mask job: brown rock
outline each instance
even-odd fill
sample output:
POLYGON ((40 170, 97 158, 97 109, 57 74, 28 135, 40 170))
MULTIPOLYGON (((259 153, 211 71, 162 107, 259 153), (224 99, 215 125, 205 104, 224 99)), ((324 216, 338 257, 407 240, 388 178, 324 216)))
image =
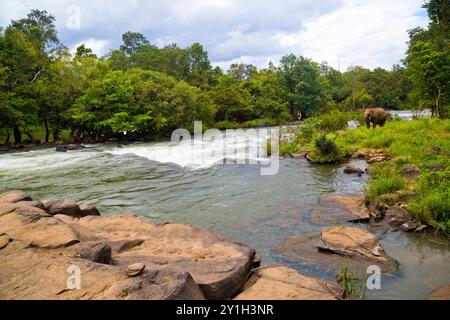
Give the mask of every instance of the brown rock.
POLYGON ((143 272, 145 268, 145 264, 141 263, 137 263, 130 265, 126 268, 126 272, 127 276, 131 277, 135 277, 139 275, 143 272))
POLYGON ((342 293, 337 283, 323 280, 303 275, 295 270, 282 266, 274 266, 257 269, 252 272, 251 276, 245 285, 244 291, 235 298, 235 300, 336 300, 342 297, 342 293))
POLYGON ((95 206, 89 205, 85 205, 81 204, 80 206, 79 204, 80 211, 80 215, 81 217, 92 216, 99 216, 101 215, 99 211, 95 206))
POLYGON ((43 201, 44 204, 48 213, 52 215, 56 215, 60 214, 75 217, 80 217, 81 215, 81 211, 79 206, 75 201, 66 199, 64 200, 49 200, 43 201))
POLYGON ((355 152, 352 157, 354 159, 363 159, 367 157, 367 152, 365 152, 360 150, 356 152, 355 152))
POLYGON ((450 300, 450 285, 444 285, 434 290, 430 293, 430 294, 427 299, 430 300, 450 300))
POLYGON ((319 249, 338 254, 346 257, 362 259, 373 262, 374 264, 383 265, 385 270, 397 271, 396 270, 398 266, 394 259, 393 259, 386 254, 374 235, 360 228, 337 226, 339 227, 324 228, 318 245, 319 249))
POLYGON ((402 168, 401 173, 402 176, 408 179, 411 179, 416 177, 421 174, 421 170, 416 166, 412 164, 410 165, 408 165, 402 168))
POLYGON ((416 222, 412 221, 409 221, 404 223, 399 227, 404 231, 408 232, 412 232, 414 231, 418 228, 418 224, 416 222))
POLYGON ((81 258, 89 260, 93 262, 104 264, 111 264, 111 259, 112 250, 110 245, 104 242, 94 243, 86 243, 82 245, 78 251, 81 258))
POLYGON ((104 241, 112 244, 114 264, 124 267, 137 262, 144 263, 151 270, 157 270, 168 269, 179 272, 189 272, 202 290, 207 299, 228 299, 240 292, 249 272, 255 251, 243 245, 234 243, 207 231, 193 226, 171 224, 159 225, 134 216, 117 216, 99 217, 91 216, 80 219, 75 219, 65 216, 55 216, 71 225, 81 236, 81 241, 104 241), (137 240, 133 243, 124 241, 137 240))
POLYGON ((16 204, 23 205, 34 207, 39 209, 44 210, 46 209, 44 205, 41 201, 21 201, 16 204))
POLYGON ((369 210, 365 205, 364 197, 360 195, 333 195, 322 197, 319 201, 319 205, 313 210, 313 219, 318 223, 328 223, 335 224, 343 221, 354 222, 366 222, 370 220, 369 210))
POLYGON ((386 156, 377 156, 373 157, 366 161, 370 164, 372 164, 387 161, 385 160, 389 160, 390 159, 386 156))
POLYGON ((361 169, 355 166, 351 165, 347 165, 344 169, 343 173, 344 172, 346 174, 357 174, 358 176, 362 176, 364 174, 364 170, 361 169))
POLYGON ((11 239, 20 241, 27 244, 32 247, 46 248, 51 249, 66 247, 79 242, 78 234, 67 224, 59 220, 49 216, 44 212, 38 208, 22 206, 18 206, 11 212, 0 216, 0 234, 5 234, 11 239))
POLYGON ((10 239, 6 235, 2 235, 1 237, 0 235, 0 250, 6 247, 9 243, 10 239))
POLYGON ((251 267, 253 269, 259 268, 261 266, 262 260, 262 255, 258 252, 256 252, 251 267))
POLYGON ((306 152, 301 152, 297 153, 289 153, 289 155, 291 158, 298 159, 304 159, 306 154, 306 152))
POLYGON ((32 198, 23 192, 18 190, 14 190, 6 193, 0 194, 0 203, 16 203, 22 201, 32 201, 32 198))
POLYGON ((62 248, 61 254, 55 254, 53 250, 42 250, 26 249, 13 242, 0 252, 0 260, 2 264, 0 271, 0 299, 13 300, 128 300, 143 300, 192 299, 199 300, 205 299, 199 287, 188 273, 181 273, 167 270, 150 272, 134 278, 127 277, 123 272, 121 267, 94 263, 87 260, 70 258, 62 248), (68 278, 75 276, 69 267, 79 268, 81 277, 80 289, 71 289, 67 287, 68 278))
POLYGON ((399 206, 392 206, 386 211, 386 215, 385 216, 388 223, 392 228, 398 228, 410 219, 410 213, 405 210, 399 206))

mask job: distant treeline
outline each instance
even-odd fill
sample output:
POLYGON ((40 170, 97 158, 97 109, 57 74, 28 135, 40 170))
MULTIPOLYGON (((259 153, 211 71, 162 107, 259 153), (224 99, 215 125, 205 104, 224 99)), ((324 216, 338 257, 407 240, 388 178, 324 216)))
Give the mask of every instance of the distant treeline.
POLYGON ((45 132, 45 141, 58 140, 62 130, 69 130, 73 140, 89 139, 98 140, 110 138, 126 132, 138 138, 164 135, 179 127, 191 128, 194 120, 200 120, 209 127, 219 124, 224 127, 245 123, 252 124, 270 124, 283 123, 336 109, 354 111, 370 106, 379 106, 391 109, 407 109, 431 108, 435 116, 448 116, 450 101, 449 4, 447 0, 430 0, 423 6, 429 11, 430 23, 428 29, 411 29, 409 48, 403 65, 395 65, 391 71, 380 68, 370 70, 357 66, 341 72, 328 65, 290 54, 282 58, 278 67, 271 63, 267 68, 258 70, 254 65, 234 64, 226 71, 217 67, 213 68, 206 52, 201 44, 196 43, 187 48, 181 48, 174 44, 160 48, 153 45, 141 33, 127 32, 122 37, 124 44, 104 57, 99 57, 82 44, 73 56, 59 41, 54 17, 45 11, 33 10, 24 19, 13 21, 4 29, 0 29, 0 134, 4 139, 0 143, 13 141, 20 144, 24 134, 33 141, 33 129, 42 128, 45 132))

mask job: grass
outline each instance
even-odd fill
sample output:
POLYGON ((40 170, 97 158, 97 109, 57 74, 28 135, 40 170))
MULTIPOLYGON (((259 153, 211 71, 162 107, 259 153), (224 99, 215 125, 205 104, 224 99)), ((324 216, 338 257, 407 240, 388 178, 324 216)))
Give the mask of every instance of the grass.
POLYGON ((366 280, 362 277, 358 276, 356 271, 351 269, 345 264, 341 264, 337 278, 338 283, 340 287, 344 290, 344 299, 364 299, 366 292, 366 280))
POLYGON ((392 160, 373 165, 371 171, 371 176, 366 189, 366 196, 368 201, 372 201, 383 195, 402 190, 409 191, 416 195, 408 199, 408 210, 418 222, 425 223, 450 235, 450 119, 422 119, 411 121, 390 120, 383 128, 368 129, 364 126, 354 129, 341 130, 343 119, 353 118, 352 114, 345 116, 339 115, 338 124, 334 125, 330 119, 333 119, 333 113, 316 118, 308 119, 296 139, 296 144, 282 144, 281 149, 295 152, 301 149, 308 151, 308 155, 315 163, 334 163, 346 160, 348 156, 357 151, 379 150, 389 155, 392 160), (406 178, 402 176, 402 169, 412 165, 420 169, 420 174, 415 177, 406 178))

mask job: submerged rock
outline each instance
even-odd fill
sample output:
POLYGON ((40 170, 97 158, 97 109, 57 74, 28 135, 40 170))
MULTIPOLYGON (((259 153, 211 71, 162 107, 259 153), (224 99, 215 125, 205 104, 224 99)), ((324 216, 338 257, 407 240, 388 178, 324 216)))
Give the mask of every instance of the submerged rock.
POLYGON ((385 254, 383 249, 373 235, 361 229, 348 227, 334 227, 344 229, 324 230, 323 235, 314 233, 307 235, 298 235, 288 237, 279 244, 274 250, 274 254, 281 256, 284 259, 313 267, 318 267, 334 274, 338 273, 341 266, 346 265, 364 275, 368 266, 374 265, 378 265, 383 272, 391 273, 398 270, 398 263, 393 259, 385 254))
POLYGON ((370 218, 369 210, 365 205, 364 197, 360 195, 332 195, 323 197, 319 200, 319 204, 313 212, 313 219, 318 223, 337 223, 345 221, 350 222, 368 222, 370 218))
POLYGON ((428 297, 427 300, 450 300, 450 285, 448 284, 446 285, 444 285, 438 288, 433 290, 428 297))
POLYGON ((344 172, 346 174, 356 174, 361 177, 364 173, 364 169, 363 171, 362 169, 352 165, 347 165, 344 169, 343 173, 344 172))
POLYGON ((282 266, 273 266, 254 270, 245 285, 244 291, 235 298, 235 300, 336 300, 342 298, 342 291, 335 282, 327 281, 303 275, 295 270, 282 266))

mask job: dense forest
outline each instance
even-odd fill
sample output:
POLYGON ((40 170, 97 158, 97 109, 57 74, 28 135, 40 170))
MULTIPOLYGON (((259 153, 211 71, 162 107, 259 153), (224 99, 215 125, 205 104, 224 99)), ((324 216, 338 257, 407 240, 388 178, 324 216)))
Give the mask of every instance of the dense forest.
POLYGON ((24 18, 13 22, 0 32, 0 143, 20 143, 25 140, 36 141, 35 130, 45 131, 43 142, 58 141, 62 131, 68 131, 71 139, 75 141, 91 140, 101 141, 127 132, 129 137, 150 139, 168 134, 179 127, 192 128, 194 120, 201 120, 208 127, 229 128, 280 124, 334 110, 355 111, 371 106, 378 106, 390 109, 432 109, 434 117, 450 117, 450 48, 449 44, 450 26, 450 6, 447 0, 429 0, 424 5, 431 19, 427 29, 417 28, 409 31, 410 39, 404 61, 390 70, 379 68, 371 70, 356 65, 341 73, 324 62, 319 63, 305 57, 288 54, 277 65, 270 63, 266 69, 259 69, 252 65, 234 64, 227 70, 213 67, 203 46, 198 42, 185 49, 173 44, 160 48, 154 45, 141 33, 127 32, 122 36, 123 44, 103 57, 98 57, 88 48, 82 45, 73 54, 59 41, 54 17, 46 11, 33 10, 24 18))

